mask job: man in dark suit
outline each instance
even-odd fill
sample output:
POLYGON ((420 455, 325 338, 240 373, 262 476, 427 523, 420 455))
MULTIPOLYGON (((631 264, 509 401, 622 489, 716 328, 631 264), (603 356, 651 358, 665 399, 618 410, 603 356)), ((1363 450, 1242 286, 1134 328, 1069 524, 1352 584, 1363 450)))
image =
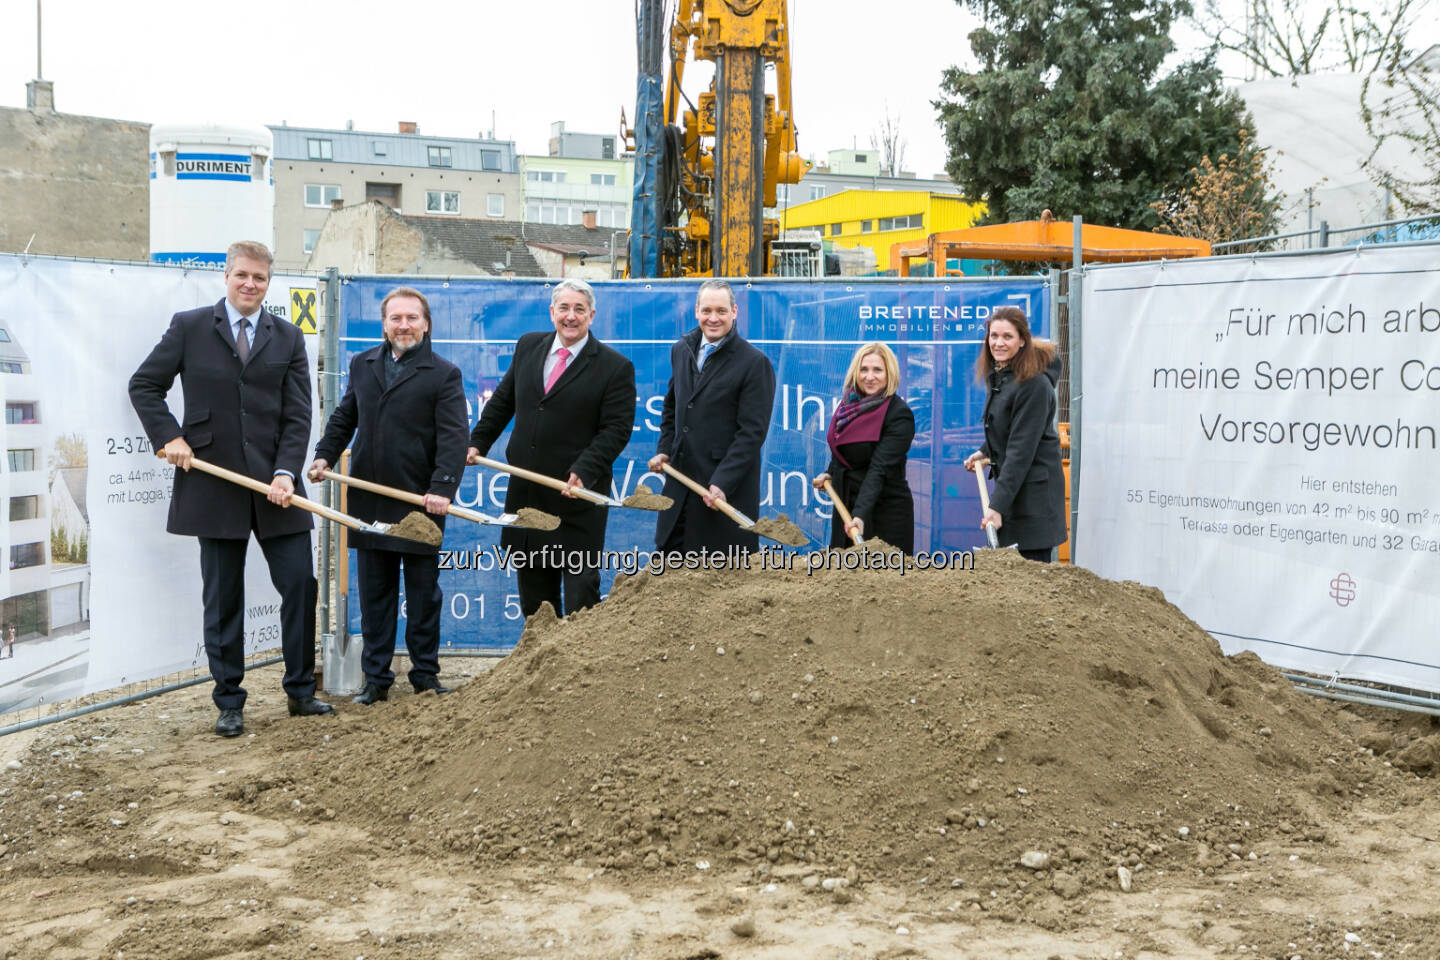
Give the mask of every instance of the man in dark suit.
POLYGON ((309 513, 286 509, 293 494, 305 492, 298 478, 309 441, 312 402, 308 363, 302 331, 262 309, 272 267, 270 251, 260 243, 237 242, 228 249, 225 271, 226 298, 214 306, 180 312, 128 383, 132 404, 157 454, 176 467, 167 531, 199 538, 204 606, 204 642, 215 687, 212 697, 220 712, 214 732, 229 738, 243 733, 244 617, 243 582, 247 547, 252 531, 258 540, 281 598, 281 639, 285 670, 283 684, 291 716, 331 713, 332 707, 314 697, 315 588, 309 513), (189 467, 193 456, 271 484, 267 497, 189 467), (169 410, 165 397, 178 374, 184 395, 183 428, 169 410))
POLYGON ((732 286, 722 279, 709 279, 700 285, 696 302, 697 326, 671 348, 672 373, 663 407, 657 454, 649 462, 650 471, 659 474, 665 461, 710 489, 703 499, 668 475, 662 492, 676 503, 657 517, 656 545, 663 552, 725 551, 732 547, 749 552, 758 548, 758 536, 742 529, 714 506, 722 499, 754 520, 758 511, 763 447, 771 418, 776 382, 769 359, 734 330, 738 311, 732 286))
MULTIPOLYGON (((569 485, 609 492, 613 464, 631 437, 636 401, 633 363, 589 333, 595 313, 594 292, 583 280, 565 279, 555 285, 549 310, 554 330, 526 334, 518 340, 510 366, 482 413, 470 437, 470 457, 484 455, 512 420, 516 421, 506 452, 507 463, 567 481, 569 485)), ((609 509, 516 477, 509 478, 505 509, 510 513, 529 506, 560 516, 561 526, 553 532, 507 528, 502 531, 501 544, 527 556, 525 567, 515 569, 522 613, 527 618, 548 601, 558 615, 567 615, 599 602, 600 572, 594 561, 603 547, 609 509), (555 550, 589 552, 588 562, 566 564, 553 562, 555 550)))
MULTIPOLYGON (((424 491, 425 509, 440 528, 463 473, 468 417, 460 369, 433 353, 430 340, 431 316, 428 301, 418 290, 402 287, 390 291, 381 303, 384 343, 357 355, 351 362, 346 393, 327 423, 309 474, 314 482, 354 439, 350 471, 353 476, 411 492, 424 491)), ((365 686, 353 701, 367 705, 386 699, 394 677, 391 667, 395 646, 399 582, 403 565, 406 599, 406 647, 411 663, 409 679, 415 692, 449 693, 438 681, 438 650, 443 597, 438 581, 438 548, 411 539, 358 532, 352 534, 360 583, 365 686)), ((412 508, 404 502, 354 488, 348 494, 349 513, 368 521, 399 522, 412 508)))

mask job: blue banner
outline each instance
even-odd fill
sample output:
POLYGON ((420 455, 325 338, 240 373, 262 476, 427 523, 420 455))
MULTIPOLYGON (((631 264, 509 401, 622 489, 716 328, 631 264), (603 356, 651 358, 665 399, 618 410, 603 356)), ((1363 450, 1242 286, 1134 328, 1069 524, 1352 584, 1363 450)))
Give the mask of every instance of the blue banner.
MULTIPOLYGON (((1027 311, 1036 337, 1050 335, 1050 290, 1045 278, 1009 278, 990 281, 761 280, 736 283, 740 332, 769 356, 777 373, 777 394, 764 456, 761 516, 785 513, 822 549, 829 541, 830 504, 809 483, 830 462, 824 434, 853 353, 863 343, 880 340, 895 349, 901 369, 900 393, 915 412, 917 431, 907 467, 916 509, 916 551, 980 547, 978 490, 961 463, 979 445, 985 392, 973 374, 987 316, 999 305, 1014 304, 1027 311)), ((346 278, 340 300, 340 372, 347 373, 351 357, 381 340, 380 303, 387 291, 403 282, 418 288, 431 300, 433 348, 463 370, 471 425, 508 368, 516 339, 526 332, 551 328, 548 309, 553 280, 346 278)), ((636 367, 638 408, 632 440, 614 466, 612 496, 624 498, 643 480, 657 493, 662 483, 645 469, 656 448, 672 343, 693 326, 697 281, 633 281, 595 282, 597 302, 592 334, 631 358, 636 367)), ((464 558, 472 569, 441 572, 445 603, 441 646, 505 651, 517 642, 521 626, 514 573, 499 569, 494 552, 497 530, 453 518, 447 525, 444 549, 464 558)), ((652 550, 656 513, 617 508, 609 515, 607 550, 652 550)), ((496 515, 503 510, 508 475, 471 466, 457 497, 458 504, 496 515)), ((360 633, 358 596, 352 589, 349 609, 351 633, 360 633)), ((503 459, 508 432, 492 448, 490 456, 503 459)), ((606 571, 601 586, 607 592, 615 571, 606 571)))

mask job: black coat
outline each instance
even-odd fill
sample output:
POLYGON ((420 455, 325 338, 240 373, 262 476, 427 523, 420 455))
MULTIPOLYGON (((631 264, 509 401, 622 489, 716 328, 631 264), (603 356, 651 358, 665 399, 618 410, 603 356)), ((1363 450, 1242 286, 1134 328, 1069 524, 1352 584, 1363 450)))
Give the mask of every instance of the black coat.
MULTIPOLYGON (((757 521, 763 467, 762 451, 771 419, 776 383, 773 367, 765 355, 736 332, 708 357, 703 371, 697 374, 695 365, 702 333, 698 326, 671 346, 672 373, 664 402, 657 453, 668 454, 673 467, 705 486, 719 486, 732 506, 757 521)), ((724 513, 709 508, 677 480, 667 475, 663 493, 676 503, 657 518, 656 544, 663 546, 684 509, 684 550, 725 550, 731 546, 756 551, 759 538, 742 530, 724 513)))
MULTIPOLYGON (((480 415, 468 443, 485 455, 513 418, 515 422, 506 451, 506 463, 564 480, 574 472, 589 489, 611 495, 613 464, 628 443, 633 430, 636 401, 635 376, 633 362, 591 335, 578 357, 573 358, 548 395, 544 390, 544 364, 556 333, 552 330, 524 334, 517 342, 512 363, 480 415)), ((581 549, 603 549, 609 509, 582 499, 565 497, 558 491, 512 476, 507 481, 506 512, 532 507, 560 516, 563 525, 552 534, 506 527, 501 534, 501 544, 523 550, 551 542, 581 549)))
MULTIPOLYGON (((914 552, 914 503, 906 476, 906 459, 915 434, 914 414, 897 393, 891 399, 882 421, 881 432, 877 441, 841 444, 840 451, 851 464, 848 468, 833 454, 827 470, 840 500, 855 517, 863 520, 865 538, 877 538, 908 553, 914 552)), ((837 512, 832 517, 831 547, 847 547, 852 543, 837 512)))
POLYGON ((997 369, 991 372, 983 417, 985 439, 982 451, 990 460, 994 484, 990 506, 1001 516, 1002 524, 997 533, 1001 546, 1015 544, 1025 550, 1042 549, 1059 545, 1067 539, 1064 480, 1056 422, 1057 396, 1055 388, 1061 367, 1058 355, 1045 372, 1019 383, 1010 369, 997 369))
MULTIPOLYGON (((345 395, 327 422, 314 454, 337 468, 342 451, 353 442, 349 471, 353 476, 420 494, 432 494, 454 500, 464 468, 468 420, 463 381, 458 367, 433 353, 428 337, 413 352, 388 389, 385 385, 385 352, 391 348, 385 342, 352 358, 345 395)), ((352 487, 348 489, 347 512, 366 521, 396 522, 421 507, 352 487)), ((432 553, 439 549, 415 540, 353 532, 350 541, 355 548, 392 550, 407 553, 432 553)), ((445 517, 425 514, 443 530, 445 517)))
MULTIPOLYGON (((311 426, 311 389, 304 337, 299 328, 262 311, 255 328, 247 362, 241 365, 223 300, 216 305, 175 313, 169 328, 129 381, 130 400, 155 450, 183 435, 197 457, 269 484, 278 469, 294 474, 295 493, 304 497, 303 473, 311 426), (179 375, 184 397, 183 428, 168 409, 166 395, 179 375)), ((259 539, 310 530, 312 515, 300 509, 275 507, 264 495, 194 469, 176 472, 167 528, 170 533, 225 539, 248 539, 253 508, 259 539)))

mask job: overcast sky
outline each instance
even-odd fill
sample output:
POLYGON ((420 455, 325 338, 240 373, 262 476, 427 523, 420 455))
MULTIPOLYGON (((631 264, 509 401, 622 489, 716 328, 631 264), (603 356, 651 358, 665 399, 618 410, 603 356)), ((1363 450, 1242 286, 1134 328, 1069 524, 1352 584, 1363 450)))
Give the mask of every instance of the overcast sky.
MULTIPOLYGON (((616 132, 621 110, 633 116, 635 83, 634 0, 384 0, 246 0, 227 6, 178 0, 44 0, 43 75, 54 82, 60 111, 148 122, 218 122, 274 124, 395 131, 398 120, 417 120, 422 133, 473 138, 491 129, 525 153, 547 153, 550 123, 560 119, 577 132, 616 132)), ((926 177, 944 169, 945 148, 932 105, 945 67, 970 60, 967 35, 976 20, 953 0, 791 0, 794 111, 802 155, 823 159, 830 149, 868 145, 886 111, 898 117, 907 143, 904 167, 926 177)), ((0 0, 0 106, 24 107, 26 82, 36 76, 35 0, 0 0)), ((1203 41, 1194 30, 1180 27, 1176 41, 1192 49, 1203 41)), ((1430 22, 1417 30, 1428 43, 1440 38, 1440 26, 1430 22)), ((692 97, 701 89, 699 70, 685 86, 692 97)), ((1221 0, 1223 6, 1239 8, 1244 0, 1221 0)))
MULTIPOLYGON (((550 124, 559 119, 576 132, 618 131, 621 110, 634 114, 636 58, 633 0, 532 0, 528 3, 454 0, 245 0, 228 6, 172 0, 43 0, 43 75, 54 82, 59 111, 156 123, 204 121, 279 124, 394 131, 398 120, 417 120, 422 133, 475 138, 491 128, 523 153, 546 153, 550 124)), ((945 150, 932 106, 943 69, 967 54, 972 19, 954 0, 791 0, 794 111, 802 154, 822 159, 828 150, 868 143, 886 109, 899 118, 908 142, 905 167, 926 176, 943 169, 945 150)), ((24 107, 26 82, 36 77, 35 0, 0 0, 0 106, 24 107)))

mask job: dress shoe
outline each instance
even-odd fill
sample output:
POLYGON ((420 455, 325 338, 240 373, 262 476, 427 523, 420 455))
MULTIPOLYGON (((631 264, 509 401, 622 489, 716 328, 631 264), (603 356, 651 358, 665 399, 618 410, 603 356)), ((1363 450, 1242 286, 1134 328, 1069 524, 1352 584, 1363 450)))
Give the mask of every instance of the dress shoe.
POLYGON ((353 698, 353 702, 367 706, 379 701, 388 701, 388 687, 371 682, 366 682, 361 692, 353 698))
POLYGON ((244 728, 242 710, 238 708, 232 709, 222 709, 214 727, 214 731, 218 736, 228 738, 236 737, 244 733, 244 728))
POLYGON ((428 691, 432 691, 439 696, 451 692, 450 689, 443 687, 436 677, 427 677, 416 681, 412 681, 412 686, 416 694, 420 694, 428 691))
POLYGON ((287 697, 289 716, 308 716, 329 714, 333 712, 333 706, 310 695, 301 697, 287 697))

